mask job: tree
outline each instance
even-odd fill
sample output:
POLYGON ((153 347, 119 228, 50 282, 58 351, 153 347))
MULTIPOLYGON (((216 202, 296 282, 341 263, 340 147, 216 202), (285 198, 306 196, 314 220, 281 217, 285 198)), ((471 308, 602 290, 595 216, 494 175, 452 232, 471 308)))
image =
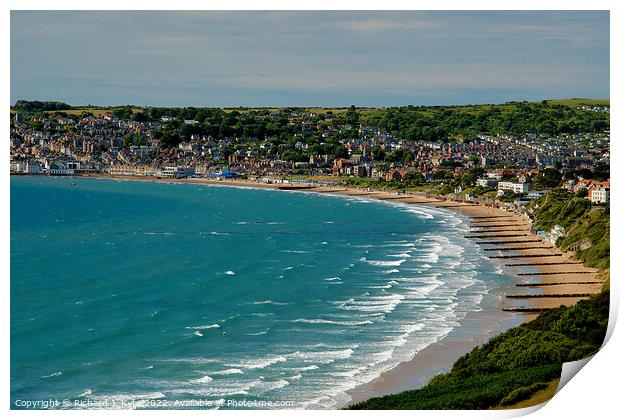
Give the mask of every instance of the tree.
POLYGON ((180 137, 176 131, 169 131, 167 130, 162 133, 160 139, 159 137, 159 142, 160 148, 165 149, 175 147, 177 147, 181 141, 180 137))
POLYGON ((562 173, 558 170, 554 168, 545 168, 543 171, 534 177, 533 181, 535 188, 540 189, 548 189, 553 188, 559 186, 562 182, 562 173))
POLYGON ((404 165, 410 163, 413 159, 413 154, 410 149, 401 148, 389 153, 385 157, 385 161, 398 164, 404 165))
POLYGON ((377 161, 382 161, 384 160, 386 155, 385 150, 378 146, 375 146, 370 149, 370 156, 372 160, 377 161))
POLYGON ((583 198, 587 197, 588 193, 587 189, 583 188, 580 188, 575 194, 575 196, 579 198, 583 198))
POLYGON ((471 168, 465 176, 463 176, 462 181, 463 181, 463 185, 467 187, 474 186, 476 183, 477 179, 482 177, 483 175, 484 177, 485 172, 484 168, 476 167, 475 168, 471 168))
POLYGON ((425 184, 426 181, 424 176, 419 172, 415 171, 409 171, 404 175, 403 180, 405 182, 411 185, 415 186, 419 186, 425 184))
POLYGON ((353 126, 357 126, 359 123, 359 114, 356 109, 355 105, 351 105, 351 107, 347 110, 345 118, 345 122, 352 125, 353 126))
POLYGON ((599 164, 593 168, 593 178, 598 181, 604 181, 610 178, 610 166, 606 164, 599 164))

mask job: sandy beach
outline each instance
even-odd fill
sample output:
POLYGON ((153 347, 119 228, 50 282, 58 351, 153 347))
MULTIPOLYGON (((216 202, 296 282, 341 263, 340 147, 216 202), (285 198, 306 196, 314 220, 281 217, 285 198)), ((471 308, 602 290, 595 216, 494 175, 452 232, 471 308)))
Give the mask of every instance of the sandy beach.
POLYGON ((313 187, 300 185, 296 188, 289 184, 272 184, 241 180, 222 180, 195 178, 185 179, 158 179, 150 177, 118 176, 105 176, 101 178, 215 185, 273 189, 302 190, 307 192, 356 196, 380 200, 393 200, 402 203, 436 207, 460 212, 470 218, 471 234, 467 236, 480 244, 489 256, 516 273, 514 286, 503 296, 490 296, 483 311, 469 314, 461 322, 461 328, 456 328, 442 340, 432 344, 418 352, 413 359, 402 363, 390 370, 382 373, 378 378, 349 392, 352 403, 378 396, 390 394, 423 386, 434 375, 447 371, 458 358, 490 338, 521 323, 535 318, 540 310, 574 303, 600 291, 604 281, 599 278, 597 271, 571 259, 571 255, 543 242, 541 238, 531 233, 529 220, 523 215, 498 208, 418 195, 337 187, 313 187))
MULTIPOLYGON (((574 304, 580 300, 600 291, 604 281, 598 278, 597 270, 586 267, 578 261, 570 260, 571 255, 547 244, 530 232, 530 221, 524 216, 497 208, 462 203, 449 200, 438 200, 421 196, 396 196, 392 193, 378 192, 364 192, 365 197, 388 200, 396 199, 400 202, 444 208, 460 212, 471 218, 472 236, 481 236, 475 239, 493 256, 509 255, 516 257, 507 259, 498 258, 502 263, 520 271, 514 286, 497 304, 497 308, 485 308, 483 312, 469 314, 461 323, 461 327, 452 331, 446 338, 425 348, 409 361, 400 364, 373 381, 349 392, 352 404, 376 396, 386 395, 423 386, 436 374, 448 371, 458 358, 494 336, 521 323, 534 319, 542 309, 574 304), (495 251, 499 248, 516 248, 512 251, 495 251)), ((339 191, 338 194, 359 195, 358 191, 339 191)))

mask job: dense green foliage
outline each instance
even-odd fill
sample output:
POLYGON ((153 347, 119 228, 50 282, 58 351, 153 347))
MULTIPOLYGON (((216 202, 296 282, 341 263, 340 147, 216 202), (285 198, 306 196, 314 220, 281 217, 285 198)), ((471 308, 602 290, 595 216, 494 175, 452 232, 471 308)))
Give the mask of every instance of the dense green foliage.
POLYGON ((62 102, 48 101, 34 101, 18 100, 15 104, 13 108, 18 111, 27 112, 36 112, 49 111, 64 110, 68 110, 72 109, 72 106, 62 102))
POLYGON ((541 382, 536 382, 534 384, 518 388, 512 391, 505 397, 500 401, 500 406, 508 406, 524 400, 532 396, 536 392, 546 388, 548 384, 541 382))
POLYGON ((563 226, 566 232, 566 236, 558 240, 557 245, 565 251, 573 244, 588 240, 591 246, 585 250, 578 249, 576 255, 588 266, 604 270, 609 268, 610 258, 610 206, 593 206, 588 199, 561 189, 554 189, 544 197, 530 204, 536 223, 535 228, 539 230, 549 230, 556 224, 563 226))
POLYGON ((592 267, 604 270, 609 269, 610 263, 610 206, 606 206, 593 209, 576 221, 567 232, 567 236, 558 243, 564 250, 571 244, 587 239, 592 244, 589 248, 577 251, 577 257, 583 261, 586 266, 592 267))
POLYGON ((544 230, 549 231, 556 224, 568 229, 582 216, 591 209, 591 202, 586 198, 580 198, 565 190, 557 188, 551 191, 542 198, 531 203, 530 207, 533 211, 535 218, 535 228, 538 230, 544 230))
POLYGON ((558 376, 561 371, 561 365, 549 365, 516 371, 509 371, 487 375, 480 375, 466 378, 452 379, 439 384, 430 384, 420 389, 408 391, 392 395, 370 399, 361 403, 353 405, 350 409, 374 409, 378 410, 393 409, 413 409, 424 410, 453 409, 487 409, 496 405, 514 390, 533 383, 549 381, 558 376))
POLYGON ((556 135, 562 133, 599 132, 609 129, 609 115, 584 111, 575 107, 543 101, 539 103, 521 102, 511 102, 503 105, 434 107, 418 106, 410 106, 376 111, 366 118, 369 123, 403 138, 413 140, 436 141, 447 140, 452 137, 461 136, 466 139, 477 134, 495 134, 499 133, 519 135, 527 133, 548 134, 556 135))
MULTIPOLYGON (((450 171, 443 169, 434 173, 432 180, 427 181, 425 177, 419 171, 411 170, 404 173, 401 180, 395 180, 387 181, 381 178, 351 177, 343 177, 338 180, 340 184, 347 187, 368 188, 386 190, 396 190, 419 191, 427 192, 431 194, 452 194, 457 187, 462 187, 463 190, 476 196, 481 196, 487 193, 496 191, 496 187, 482 187, 476 186, 476 180, 484 174, 484 168, 475 167, 467 170, 463 175, 457 175, 450 171)), ((509 197, 509 201, 513 201, 514 197, 509 197)), ((388 169, 385 164, 381 169, 388 169)))
POLYGON ((538 383, 547 382, 559 376, 562 363, 583 358, 592 354, 598 350, 605 337, 609 310, 609 291, 605 291, 569 307, 564 306, 544 311, 534 320, 504 332, 457 360, 450 372, 436 376, 423 388, 371 399, 354 405, 352 409, 486 409, 517 402, 528 397, 541 387, 538 383))
POLYGON ((123 137, 123 146, 121 147, 125 148, 129 147, 133 145, 138 146, 146 145, 148 143, 147 142, 143 135, 139 134, 131 133, 132 134, 128 134, 123 137))
POLYGON ((544 168, 542 172, 538 174, 532 179, 535 190, 548 189, 558 187, 562 182, 563 178, 562 173, 558 170, 554 168, 544 168))
MULTIPOLYGON (((160 123, 160 147, 170 148, 190 139, 192 135, 209 136, 215 139, 234 139, 235 146, 255 150, 260 158, 279 158, 293 162, 308 162, 311 155, 328 155, 336 158, 347 157, 347 151, 339 141, 359 137, 359 127, 368 125, 405 140, 426 141, 472 140, 479 134, 507 134, 542 133, 551 134, 585 132, 596 133, 609 129, 609 114, 591 112, 579 109, 576 105, 547 102, 513 102, 495 105, 442 106, 438 107, 418 106, 378 109, 352 107, 345 109, 292 108, 269 109, 265 108, 242 108, 232 109, 189 107, 138 107, 130 105, 99 108, 72 107, 61 102, 17 101, 13 110, 32 112, 54 111, 59 115, 75 119, 90 115, 97 110, 113 114, 123 120, 160 123), (257 147, 257 142, 269 138, 268 147, 257 147), (301 118, 301 113, 313 113, 312 117, 301 118), (73 109, 73 113, 61 112, 73 109)), ((405 147, 388 153, 376 145, 368 154, 372 161, 398 165, 409 165, 413 159, 412 151, 405 147)), ((554 186, 553 177, 542 180, 544 185, 554 186)), ((455 164, 447 160, 446 165, 455 164)))

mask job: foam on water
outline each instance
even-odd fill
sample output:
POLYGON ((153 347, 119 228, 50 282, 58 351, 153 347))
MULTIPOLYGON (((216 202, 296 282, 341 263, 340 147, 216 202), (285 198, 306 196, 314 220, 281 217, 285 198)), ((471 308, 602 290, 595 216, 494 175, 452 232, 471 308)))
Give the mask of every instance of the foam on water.
MULTIPOLYGON (((25 353, 22 360, 11 358, 17 372, 28 372, 30 363, 45 375, 36 392, 58 398, 71 398, 91 390, 90 398, 118 397, 132 408, 145 408, 147 399, 258 398, 295 401, 296 407, 333 408, 347 403, 346 391, 371 380, 449 334, 468 313, 480 310, 482 299, 503 276, 494 262, 483 258, 479 246, 461 236, 467 231, 466 218, 447 211, 365 199, 277 192, 188 185, 175 185, 85 180, 80 182, 92 197, 89 202, 78 189, 64 188, 65 197, 53 214, 28 197, 41 197, 41 203, 52 201, 60 188, 54 185, 47 193, 31 186, 10 202, 21 210, 12 213, 12 280, 28 273, 24 290, 39 290, 53 302, 21 294, 21 288, 12 288, 12 301, 23 303, 12 308, 12 343, 25 353), (40 331, 56 331, 36 338, 57 347, 32 346, 26 333, 36 323, 40 331), (40 280, 51 272, 60 292, 49 294, 40 280), (65 252, 70 254, 75 266, 68 270, 55 264, 65 252), (116 243, 122 231, 123 246, 105 246, 105 252, 80 253, 80 249, 102 249, 104 242, 116 243), (42 363, 55 349, 66 349, 54 365, 42 363), (74 272, 89 273, 89 288, 82 290, 74 272), (42 224, 47 217, 46 239, 31 230, 34 222, 42 224), (84 349, 94 356, 93 364, 86 365, 75 357, 84 349), (97 213, 76 207, 86 203, 101 211, 101 219, 93 218, 97 213), (45 251, 54 253, 35 267, 31 262, 45 251), (73 220, 81 228, 77 231, 55 220, 73 220), (244 205, 229 205, 242 195, 244 205), (54 248, 39 242, 55 239, 54 248), (256 221, 259 215, 269 215, 268 221, 256 221), (188 215, 175 221, 169 214, 188 215), (71 305, 71 311, 50 312, 71 305), (92 317, 92 313, 106 313, 107 317, 92 317), (166 261, 177 261, 172 271, 166 261), (119 264, 109 264, 110 254, 119 264), (32 313, 42 314, 33 322, 32 313), (48 269, 36 274, 33 269, 48 269)), ((18 375, 11 387, 17 399, 32 379, 18 375)), ((66 182, 46 179, 37 182, 66 182)))

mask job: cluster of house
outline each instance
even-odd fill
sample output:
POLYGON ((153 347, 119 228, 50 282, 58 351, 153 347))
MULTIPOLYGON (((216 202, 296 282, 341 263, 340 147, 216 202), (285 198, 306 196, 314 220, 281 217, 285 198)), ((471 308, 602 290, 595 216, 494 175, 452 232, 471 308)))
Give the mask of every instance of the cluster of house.
POLYGON ((545 231, 533 231, 536 235, 540 237, 543 241, 548 243, 553 246, 557 245, 556 244, 558 239, 565 236, 566 232, 564 227, 556 224, 549 232, 545 231))
POLYGON ((139 176, 163 178, 173 178, 177 179, 194 177, 198 176, 203 177, 226 179, 235 177, 235 175, 228 166, 222 165, 204 166, 189 166, 167 165, 163 167, 152 165, 120 164, 116 164, 104 168, 104 172, 111 175, 124 176, 139 176))
MULTIPOLYGON (((542 168, 559 164, 570 166, 591 166, 597 163, 604 163, 609 164, 609 130, 600 134, 585 133, 571 134, 564 134, 556 136, 534 134, 532 133, 521 136, 507 135, 488 136, 484 135, 479 137, 490 143, 501 145, 502 149, 509 150, 515 149, 519 150, 520 155, 517 160, 512 162, 527 168, 537 167, 542 168)), ((481 166, 488 166, 498 162, 504 162, 504 156, 500 155, 499 160, 494 160, 493 156, 484 159, 481 166)))
POLYGON ((485 177, 478 178, 475 185, 482 187, 497 187, 498 195, 499 196, 509 193, 519 194, 531 192, 532 184, 530 178, 524 174, 520 174, 516 176, 516 180, 511 181, 501 180, 508 176, 512 176, 514 172, 505 170, 499 170, 495 171, 488 171, 485 177))
POLYGON ((597 181, 590 179, 580 179, 582 180, 575 181, 571 180, 564 183, 563 188, 575 193, 583 190, 587 191, 587 197, 592 203, 601 204, 605 204, 610 203, 610 181, 597 181))
POLYGON ((80 175, 92 173, 102 172, 103 166, 99 163, 95 161, 87 162, 86 163, 72 160, 67 158, 45 158, 40 161, 34 159, 24 160, 11 160, 10 165, 10 173, 19 174, 37 175, 42 174, 59 176, 64 175, 80 175))
MULTIPOLYGON (((501 135, 491 136, 481 135, 471 142, 430 142, 399 139, 374 127, 354 127, 350 124, 337 124, 330 114, 317 120, 312 112, 290 111, 283 113, 275 111, 254 118, 287 118, 289 124, 300 124, 301 132, 295 135, 293 150, 303 154, 308 161, 290 161, 282 158, 285 151, 292 144, 283 144, 275 138, 215 138, 200 134, 191 134, 176 147, 161 149, 154 133, 175 118, 163 116, 159 122, 140 122, 121 119, 113 115, 89 116, 77 119, 58 116, 27 116, 16 114, 11 126, 11 173, 69 175, 97 172, 104 172, 115 175, 168 177, 172 178, 253 176, 277 179, 294 174, 370 177, 401 181, 410 170, 421 174, 428 182, 440 171, 450 170, 454 175, 464 175, 469 168, 485 167, 487 175, 477 180, 477 186, 495 187, 499 196, 509 193, 520 195, 519 200, 526 200, 539 192, 532 191, 531 175, 540 169, 558 164, 578 168, 590 168, 597 163, 609 163, 609 135, 576 134, 552 137, 532 135, 520 136, 501 135), (319 133, 323 140, 337 135, 351 137, 338 140, 348 157, 339 158, 326 154, 310 154, 311 144, 305 136, 319 133), (376 159, 377 149, 384 154, 406 151, 408 162, 392 163, 387 159, 376 159), (129 136, 140 136, 141 143, 128 145, 123 141, 129 136), (520 167, 521 171, 498 169, 511 165, 520 167)), ((591 201, 597 203, 609 203, 609 184, 584 180, 569 188, 576 191, 585 188, 591 201)), ((194 120, 179 120, 179 124, 192 125, 199 124, 194 120)))
POLYGON ((582 105, 584 106, 579 106, 578 109, 579 109, 592 112, 603 113, 610 113, 610 107, 606 106, 598 106, 582 105))

